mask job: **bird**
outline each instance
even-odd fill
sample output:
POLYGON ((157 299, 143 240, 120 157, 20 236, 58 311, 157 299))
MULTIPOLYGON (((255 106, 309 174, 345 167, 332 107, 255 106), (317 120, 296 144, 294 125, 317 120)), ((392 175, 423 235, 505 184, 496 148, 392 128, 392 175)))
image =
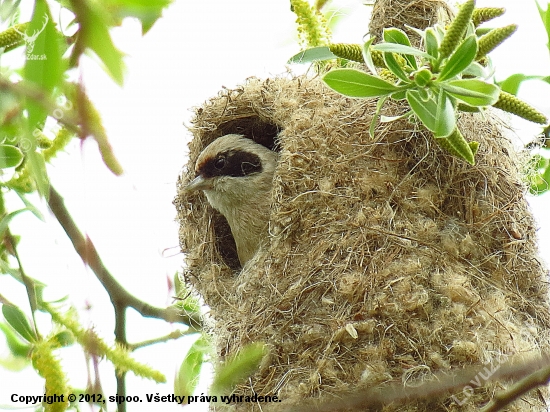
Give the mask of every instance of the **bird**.
POLYGON ((226 219, 230 227, 236 246, 238 258, 242 268, 253 257, 268 238, 268 223, 274 174, 278 163, 278 153, 265 147, 242 135, 236 134, 228 134, 218 138, 208 145, 199 155, 195 164, 195 178, 184 188, 188 191, 202 190, 211 206, 222 214, 226 219))

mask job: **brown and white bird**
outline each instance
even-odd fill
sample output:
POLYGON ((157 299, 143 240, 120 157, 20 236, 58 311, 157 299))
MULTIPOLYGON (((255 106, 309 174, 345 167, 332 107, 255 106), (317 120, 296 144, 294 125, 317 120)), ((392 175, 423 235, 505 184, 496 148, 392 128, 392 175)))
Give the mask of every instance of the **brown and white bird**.
POLYGON ((235 134, 230 134, 217 138, 200 153, 195 166, 196 177, 187 185, 186 190, 202 190, 205 194, 210 205, 221 213, 227 219, 236 244, 238 257, 242 266, 253 257, 267 237, 269 212, 273 178, 278 158, 277 153, 243 136, 235 134))

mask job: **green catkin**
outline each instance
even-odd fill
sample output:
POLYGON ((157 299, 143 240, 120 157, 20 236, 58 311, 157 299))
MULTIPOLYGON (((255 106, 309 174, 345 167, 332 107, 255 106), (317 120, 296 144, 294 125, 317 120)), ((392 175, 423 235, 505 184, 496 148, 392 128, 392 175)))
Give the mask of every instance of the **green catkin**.
POLYGON ((291 0, 291 8, 297 17, 296 21, 298 25, 298 31, 300 39, 303 45, 307 47, 317 47, 327 45, 330 38, 330 33, 325 19, 323 15, 312 7, 310 5, 306 0, 291 0))
POLYGON ((541 113, 525 102, 513 95, 504 91, 501 91, 497 102, 493 106, 499 109, 516 115, 532 122, 540 124, 546 124, 548 120, 545 115, 541 113))
POLYGON ((479 142, 472 142, 468 143, 458 128, 456 128, 449 136, 441 138, 435 138, 435 141, 444 149, 454 156, 458 157, 473 165, 475 164, 475 159, 474 157, 479 147, 479 142))
MULTIPOLYGON (((358 44, 337 43, 335 44, 330 44, 329 48, 332 53, 338 57, 348 60, 363 63, 364 61, 362 51, 362 46, 358 44)), ((373 50, 372 47, 370 51, 373 62, 376 67, 386 67, 383 56, 383 52, 377 50, 373 50)), ((396 56, 400 64, 405 64, 405 60, 396 56)))
POLYGON ((393 84, 397 82, 398 79, 397 78, 390 70, 386 69, 382 69, 379 73, 380 78, 388 82, 393 84))
POLYGON ((112 362, 118 373, 123 373, 129 371, 133 372, 137 376, 150 379, 160 383, 166 382, 165 376, 160 372, 155 370, 147 365, 138 362, 132 358, 129 351, 121 345, 110 346, 96 335, 94 331, 83 329, 78 322, 71 317, 63 315, 55 310, 49 305, 44 304, 43 307, 51 316, 53 321, 65 327, 70 330, 80 345, 88 351, 92 352, 101 357, 104 356, 112 362))
POLYGON ((46 396, 58 395, 59 396, 64 395, 65 402, 55 402, 43 404, 45 412, 62 412, 66 410, 69 405, 67 398, 70 392, 67 383, 66 377, 61 367, 60 360, 53 354, 54 347, 50 341, 40 341, 35 344, 32 354, 32 362, 34 367, 37 371, 45 380, 45 392, 46 396))
POLYGON ((21 33, 25 33, 25 32, 29 25, 29 22, 25 23, 17 24, 0 33, 0 48, 13 46, 18 43, 24 43, 23 36, 21 33))
POLYGON ((475 7, 475 0, 468 0, 463 4, 455 18, 450 24, 444 36, 439 49, 440 57, 445 58, 449 56, 457 47, 460 43, 471 19, 473 11, 475 7))
POLYGON ((49 147, 43 150, 42 153, 46 162, 49 162, 52 158, 56 156, 59 151, 63 150, 73 137, 74 135, 73 133, 64 128, 61 128, 51 143, 49 147))
POLYGON ((488 54, 508 38, 516 31, 518 26, 516 24, 512 24, 507 26, 499 28, 496 28, 492 30, 478 39, 478 49, 476 57, 476 61, 482 58, 488 54))
POLYGON ((330 51, 335 55, 341 58, 357 62, 363 62, 362 47, 358 44, 353 44, 337 43, 329 45, 330 51))
POLYGON ((505 8, 499 8, 489 7, 487 8, 478 8, 473 11, 472 17, 472 21, 475 27, 477 27, 485 22, 489 21, 504 14, 505 12, 505 8))

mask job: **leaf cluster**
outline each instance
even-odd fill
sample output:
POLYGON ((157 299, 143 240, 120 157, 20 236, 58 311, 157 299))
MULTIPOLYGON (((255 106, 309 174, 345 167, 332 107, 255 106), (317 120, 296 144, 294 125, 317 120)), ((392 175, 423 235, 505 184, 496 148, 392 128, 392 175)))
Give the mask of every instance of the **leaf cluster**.
MULTIPOLYGON (((375 38, 370 38, 361 46, 347 47, 319 47, 305 51, 291 58, 290 62, 304 62, 319 59, 323 60, 337 57, 357 61, 358 48, 368 72, 352 68, 339 68, 331 70, 323 75, 323 80, 330 88, 344 95, 356 98, 380 98, 378 114, 387 98, 406 102, 410 110, 402 116, 415 119, 432 133, 437 143, 449 152, 473 165, 475 161, 475 154, 479 146, 477 142, 467 142, 457 126, 457 116, 460 111, 476 112, 493 105, 533 121, 545 123, 547 118, 525 103, 519 104, 512 97, 502 94, 500 88, 494 81, 493 74, 486 55, 510 36, 516 29, 515 25, 480 32, 475 26, 503 13, 503 9, 475 9, 475 0, 468 0, 463 4, 454 20, 446 28, 439 24, 422 30, 411 28, 422 40, 422 47, 413 47, 407 33, 397 28, 384 29, 382 42, 374 44, 375 38)), ((374 117, 370 132, 374 133, 378 116, 374 117)))

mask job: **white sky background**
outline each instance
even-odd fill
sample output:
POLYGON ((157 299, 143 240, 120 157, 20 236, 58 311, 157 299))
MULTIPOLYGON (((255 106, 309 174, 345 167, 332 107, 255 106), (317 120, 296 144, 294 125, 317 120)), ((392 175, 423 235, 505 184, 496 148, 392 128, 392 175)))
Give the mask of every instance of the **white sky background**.
MULTIPOLYGON (((172 204, 177 176, 186 161, 186 144, 191 135, 183 125, 191 116, 189 108, 200 105, 224 87, 234 87, 250 76, 264 77, 284 73, 286 60, 300 49, 295 40, 295 24, 288 0, 220 0, 176 1, 143 39, 139 24, 127 19, 122 28, 112 31, 117 46, 128 55, 126 62, 128 68, 124 87, 120 88, 89 58, 84 62, 82 73, 88 92, 100 111, 115 153, 127 173, 122 177, 114 177, 103 164, 94 141, 75 142, 49 166, 50 180, 62 196, 79 227, 93 240, 106 266, 132 294, 158 307, 172 303, 167 281, 182 265, 183 256, 179 253, 175 210, 172 204)), ((94 325, 100 336, 113 339, 114 319, 112 307, 107 295, 91 271, 85 268, 63 231, 42 204, 47 223, 43 223, 28 215, 20 215, 13 221, 12 232, 22 236, 20 254, 28 274, 48 284, 45 297, 54 300, 70 294, 72 304, 80 310, 83 325, 94 325), (89 303, 91 310, 83 310, 89 303)), ((500 26, 514 22, 520 25, 519 31, 493 54, 499 80, 513 73, 549 75, 550 63, 545 34, 534 1, 477 1, 478 6, 506 6, 507 15, 494 22, 500 26)), ((161 370, 168 378, 168 384, 160 385, 128 375, 127 393, 144 397, 145 393, 173 393, 173 377, 192 340, 183 339, 138 350, 134 357, 161 370)), ((330 6, 339 8, 346 17, 339 24, 333 38, 335 42, 360 42, 367 29, 369 9, 358 0, 334 0, 330 6)), ((21 372, 9 372, 0 368, 0 406, 9 404, 10 393, 37 395, 43 393, 43 382, 30 367, 21 372)), ((128 340, 135 342, 160 336, 176 328, 161 322, 142 318, 130 309, 128 319, 128 340)), ((76 347, 61 351, 73 386, 83 388, 86 384, 85 361, 76 347)), ((530 199, 540 225, 541 253, 546 258, 550 245, 550 222, 547 217, 548 199, 548 195, 530 199)), ((523 86, 520 96, 550 114, 550 86, 537 82, 523 86)), ((0 289, 6 297, 26 308, 27 303, 23 286, 0 276, 0 289)), ((115 385, 111 368, 103 361, 102 379, 105 395, 115 395, 115 385)), ((128 411, 163 410, 181 410, 174 405, 128 404, 128 411)), ((537 129, 520 120, 518 125, 531 131, 522 133, 530 137, 537 129)), ((4 342, 0 338, 0 357, 8 355, 4 342)), ((199 410, 198 405, 185 408, 191 411, 199 410)), ((14 202, 12 208, 21 206, 14 202)))

